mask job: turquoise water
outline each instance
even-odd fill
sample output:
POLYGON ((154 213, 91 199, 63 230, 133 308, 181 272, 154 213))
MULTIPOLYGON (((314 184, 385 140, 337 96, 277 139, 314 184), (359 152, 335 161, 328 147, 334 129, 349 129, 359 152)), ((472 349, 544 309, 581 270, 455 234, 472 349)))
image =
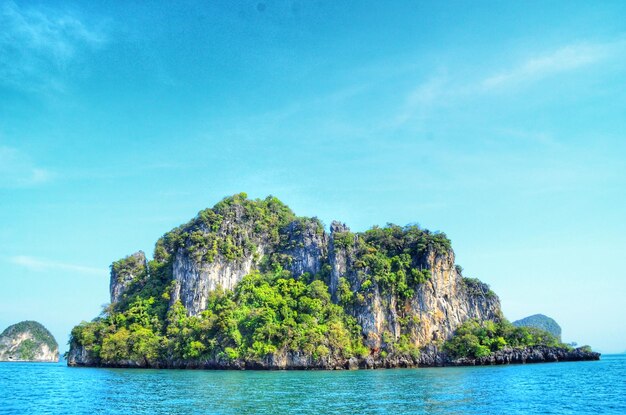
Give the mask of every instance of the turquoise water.
POLYGON ((0 363, 0 414, 316 414, 321 413, 344 414, 581 414, 626 414, 626 355, 607 355, 597 362, 558 363, 466 368, 435 368, 329 372, 325 371, 293 372, 144 370, 69 368, 62 364, 0 363))

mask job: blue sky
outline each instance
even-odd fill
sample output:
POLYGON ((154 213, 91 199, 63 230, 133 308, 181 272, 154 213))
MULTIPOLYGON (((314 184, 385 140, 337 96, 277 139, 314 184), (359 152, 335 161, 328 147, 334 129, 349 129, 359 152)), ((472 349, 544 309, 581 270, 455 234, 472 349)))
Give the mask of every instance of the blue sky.
POLYGON ((555 318, 562 325, 564 340, 590 344, 604 352, 626 351, 626 273, 622 264, 626 247, 626 22, 626 2, 358 2, 268 1, 220 2, 0 2, 0 329, 23 319, 36 319, 50 328, 64 348, 72 325, 95 317, 108 300, 108 265, 115 260, 140 249, 150 253, 157 237, 228 195, 244 191, 253 197, 276 195, 300 215, 318 216, 327 224, 337 218, 360 232, 377 223, 416 223, 448 234, 466 274, 486 281, 500 296, 506 316, 512 320, 540 312, 555 318))

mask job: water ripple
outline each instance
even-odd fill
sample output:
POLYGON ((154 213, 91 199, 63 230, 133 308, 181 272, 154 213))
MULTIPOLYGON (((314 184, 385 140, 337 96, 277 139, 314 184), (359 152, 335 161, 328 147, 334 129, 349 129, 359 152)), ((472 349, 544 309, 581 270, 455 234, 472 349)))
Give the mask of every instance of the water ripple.
POLYGON ((285 414, 289 413, 308 414, 521 414, 626 414, 626 355, 608 355, 598 362, 590 362, 461 368, 405 369, 365 371, 326 371, 292 372, 146 370, 68 368, 63 364, 15 363, 0 363, 0 414, 285 414))

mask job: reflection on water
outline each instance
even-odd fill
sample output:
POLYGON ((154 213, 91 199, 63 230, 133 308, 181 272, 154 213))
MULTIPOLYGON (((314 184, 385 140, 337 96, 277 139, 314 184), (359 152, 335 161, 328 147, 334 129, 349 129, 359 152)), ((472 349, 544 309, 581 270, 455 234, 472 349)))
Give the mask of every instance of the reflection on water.
POLYGON ((592 413, 626 414, 626 383, 622 377, 626 371, 626 355, 604 356, 600 362, 591 362, 464 368, 405 369, 362 371, 325 371, 291 372, 147 370, 68 368, 63 364, 0 363, 0 413, 15 414, 31 413, 50 414, 275 414, 297 413, 302 414, 330 413, 335 414, 415 414, 592 413))

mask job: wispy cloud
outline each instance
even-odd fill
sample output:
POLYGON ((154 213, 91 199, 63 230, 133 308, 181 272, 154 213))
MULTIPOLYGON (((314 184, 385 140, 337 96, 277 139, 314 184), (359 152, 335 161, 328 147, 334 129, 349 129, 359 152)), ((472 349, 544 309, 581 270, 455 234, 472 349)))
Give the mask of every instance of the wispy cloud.
POLYGON ((616 57, 622 57, 626 55, 626 41, 621 40, 611 42, 599 43, 578 43, 563 46, 544 53, 538 53, 526 59, 511 65, 508 69, 495 72, 482 77, 471 79, 452 73, 441 76, 437 76, 420 83, 414 88, 408 91, 399 105, 390 127, 395 128, 408 123, 418 124, 431 113, 434 108, 485 96, 492 93, 499 93, 514 90, 518 88, 530 86, 534 83, 552 78, 565 73, 599 64, 616 57))
POLYGON ((405 99, 396 115, 391 123, 391 127, 398 127, 413 119, 424 119, 428 114, 433 105, 438 101, 445 92, 446 86, 446 82, 445 78, 441 76, 437 76, 421 84, 406 95, 405 99))
POLYGON ((77 58, 82 51, 96 47, 104 43, 106 39, 102 32, 86 25, 79 17, 74 14, 41 7, 20 7, 11 1, 0 3, 0 81, 0 85, 30 92, 55 91, 64 90, 64 84, 62 75, 77 58))
POLYGON ((528 82, 536 81, 554 75, 597 63, 610 56, 618 48, 623 49, 624 45, 621 42, 600 44, 584 43, 569 45, 558 49, 546 54, 533 57, 525 61, 513 68, 490 76, 483 80, 479 85, 486 90, 491 90, 505 87, 516 86, 528 82))
POLYGON ((15 256, 10 258, 10 262, 28 269, 34 271, 40 272, 56 270, 57 271, 64 271, 95 275, 103 275, 107 274, 107 270, 103 269, 54 261, 27 256, 15 256))
POLYGON ((48 182, 54 178, 54 173, 47 169, 38 166, 26 155, 12 147, 0 146, 0 188, 5 188, 28 187, 42 184, 48 182))

